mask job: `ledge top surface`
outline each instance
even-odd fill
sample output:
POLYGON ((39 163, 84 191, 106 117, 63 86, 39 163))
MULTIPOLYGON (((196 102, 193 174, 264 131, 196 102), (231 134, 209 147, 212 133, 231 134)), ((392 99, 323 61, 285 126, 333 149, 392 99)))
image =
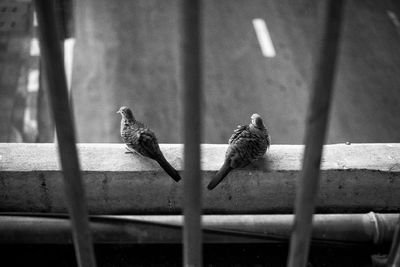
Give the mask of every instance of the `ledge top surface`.
MULTIPOLYGON (((366 144, 353 144, 349 145, 343 144, 325 145, 324 149, 321 170, 337 170, 360 169, 400 172, 400 143, 389 143, 375 144, 370 143, 366 144)), ((136 154, 125 154, 125 144, 102 144, 88 143, 86 144, 78 144, 79 157, 82 171, 109 171, 113 172, 136 171, 159 171, 160 169, 157 163, 152 160, 136 154)), ((60 165, 58 161, 57 146, 51 143, 46 144, 28 143, 0 143, 0 171, 60 171, 60 165)), ((246 170, 273 171, 300 171, 302 157, 304 145, 272 145, 264 158, 245 168, 246 170)), ((202 144, 202 171, 215 171, 219 169, 223 162, 227 144, 202 144)), ((183 144, 159 144, 168 162, 178 170, 183 170, 183 144)))

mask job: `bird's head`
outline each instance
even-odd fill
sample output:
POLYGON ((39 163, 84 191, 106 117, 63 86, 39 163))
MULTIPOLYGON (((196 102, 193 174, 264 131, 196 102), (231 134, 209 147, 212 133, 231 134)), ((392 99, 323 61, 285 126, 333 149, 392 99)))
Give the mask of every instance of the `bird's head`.
POLYGON ((120 113, 122 117, 130 120, 134 120, 134 118, 132 112, 128 107, 124 106, 123 106, 116 112, 119 113, 120 113))
POLYGON ((252 125, 256 128, 260 129, 264 129, 265 127, 263 123, 263 121, 260 115, 255 113, 251 117, 251 125, 252 125))

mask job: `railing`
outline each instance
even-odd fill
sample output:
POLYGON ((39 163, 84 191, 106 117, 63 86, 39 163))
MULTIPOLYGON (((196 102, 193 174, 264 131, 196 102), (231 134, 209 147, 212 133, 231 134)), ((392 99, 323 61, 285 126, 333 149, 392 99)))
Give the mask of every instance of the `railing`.
POLYGON ((55 8, 55 2, 51 0, 35 0, 35 6, 38 20, 40 45, 44 68, 47 81, 49 98, 51 103, 52 115, 55 122, 56 134, 58 142, 59 156, 63 171, 63 177, 65 193, 70 214, 76 255, 77 261, 79 266, 83 266, 94 267, 96 264, 92 242, 91 233, 89 228, 87 206, 85 191, 83 186, 77 153, 73 120, 69 99, 67 81, 64 66, 63 54, 61 49, 59 28, 57 24, 55 8))
MULTIPOLYGON (((371 150, 370 145, 341 147, 345 152, 356 147, 357 155, 349 156, 353 161, 346 170, 347 160, 335 155, 335 159, 342 160, 337 166, 322 170, 320 179, 320 165, 333 81, 336 55, 339 39, 342 1, 327 1, 326 16, 322 24, 324 29, 317 57, 306 137, 306 143, 303 170, 298 188, 295 224, 289 257, 289 266, 305 266, 307 260, 311 229, 311 224, 319 183, 321 189, 319 209, 349 208, 356 200, 359 208, 379 209, 384 207, 398 211, 398 203, 394 203, 399 199, 397 162, 388 167, 386 154, 380 153, 378 149, 391 150, 390 146, 378 145, 371 151, 381 159, 378 168, 353 165, 361 158, 363 163, 368 162, 364 157, 368 155, 364 150, 371 150), (348 191, 349 185, 351 190, 347 192, 349 197, 339 198, 337 194, 340 190, 348 191), (335 190, 331 187, 334 183, 339 183, 335 190), (388 194, 381 192, 382 188, 388 190, 388 194), (376 195, 368 193, 375 191, 379 191, 376 195)), ((183 9, 184 35, 183 60, 185 99, 185 149, 184 204, 176 200, 179 185, 171 185, 169 180, 158 177, 164 175, 158 173, 151 178, 142 169, 131 172, 108 174, 101 176, 91 174, 92 170, 85 173, 86 163, 83 163, 84 176, 88 192, 89 210, 100 205, 92 205, 91 186, 96 186, 98 192, 103 192, 104 205, 103 210, 118 209, 118 202, 110 202, 110 191, 119 189, 115 186, 102 190, 97 186, 100 180, 103 187, 107 188, 110 182, 120 182, 127 187, 118 188, 126 195, 146 199, 154 193, 159 193, 156 198, 163 199, 163 203, 152 207, 154 212, 166 212, 178 203, 181 205, 174 212, 180 212, 180 207, 184 206, 185 221, 184 256, 184 264, 188 266, 202 266, 200 218, 202 204, 201 197, 200 149, 201 133, 201 100, 201 21, 200 17, 201 1, 184 1, 183 9), (135 183, 139 187, 137 192, 127 191, 130 183, 135 183), (130 173, 135 174, 135 179, 127 177, 130 173)), ((77 258, 80 266, 95 266, 87 216, 85 195, 80 175, 71 115, 69 108, 66 84, 55 22, 54 4, 52 0, 36 0, 36 7, 40 30, 40 39, 56 127, 64 179, 67 203, 70 209, 77 258)), ((206 211, 232 212, 232 202, 237 212, 249 211, 253 208, 261 213, 272 211, 268 204, 273 200, 278 199, 277 206, 291 211, 294 192, 293 180, 299 175, 299 152, 297 156, 294 171, 274 157, 274 153, 281 153, 272 150, 268 161, 264 161, 264 169, 254 168, 239 170, 230 175, 229 183, 213 192, 205 194, 203 207, 206 211), (271 173, 281 179, 270 184, 271 173), (278 195, 272 195, 277 192, 285 193, 278 195), (279 192, 279 187, 286 189, 279 192)), ((51 171, 40 169, 30 169, 28 175, 22 170, 3 168, 1 174, 8 194, 17 194, 15 183, 31 183, 45 188, 41 191, 43 210, 65 210, 62 196, 55 196, 61 187, 59 179, 61 175, 58 166, 51 171), (13 175, 20 176, 25 175, 26 179, 12 179, 13 175), (52 185, 51 190, 46 190, 47 184, 52 185), (37 170, 37 176, 32 175, 33 170, 37 170)), ((400 261, 398 230, 388 264, 398 265, 400 261)), ((302 148, 290 148, 288 155, 302 148)), ((31 148, 23 152, 21 156, 33 152, 31 148)), ((202 177, 207 180, 207 165, 202 177)), ((132 206, 128 205, 126 209, 135 210, 132 206)), ((213 150, 210 156, 217 154, 224 158, 213 150)), ((107 153, 108 159, 118 160, 113 158, 107 153)), ((393 156, 398 159, 397 150, 393 156)), ((374 165, 378 159, 373 159, 374 165)), ((206 148, 203 155, 208 153, 206 148)))
POLYGON ((183 116, 184 124, 184 153, 185 157, 184 164, 184 216, 184 237, 183 260, 185 266, 202 266, 202 245, 201 222, 202 200, 200 187, 202 178, 200 172, 200 148, 202 128, 201 126, 202 96, 202 63, 201 21, 201 0, 182 1, 182 30, 183 34, 182 41, 182 71, 184 92, 183 100, 184 112, 183 116))
POLYGON ((305 148, 303 163, 303 169, 298 184, 295 205, 295 220, 289 252, 288 267, 302 266, 306 266, 307 262, 312 225, 312 220, 318 189, 322 151, 328 123, 329 111, 335 75, 335 68, 337 60, 337 53, 339 46, 340 31, 343 0, 332 0, 326 2, 325 17, 322 26, 323 33, 318 37, 317 52, 312 80, 312 90, 310 98, 309 111, 306 123, 305 148))

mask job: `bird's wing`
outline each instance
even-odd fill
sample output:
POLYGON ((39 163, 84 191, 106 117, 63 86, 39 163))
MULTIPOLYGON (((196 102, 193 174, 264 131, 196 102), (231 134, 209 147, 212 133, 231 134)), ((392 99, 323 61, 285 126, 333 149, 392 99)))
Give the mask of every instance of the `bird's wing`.
POLYGON ((238 124, 237 129, 234 130, 234 132, 229 139, 228 143, 230 144, 240 137, 244 132, 248 131, 248 125, 239 125, 238 124))
POLYGON ((155 159, 159 157, 161 153, 157 140, 154 133, 147 129, 145 129, 138 132, 138 141, 140 149, 140 153, 148 157, 155 159))

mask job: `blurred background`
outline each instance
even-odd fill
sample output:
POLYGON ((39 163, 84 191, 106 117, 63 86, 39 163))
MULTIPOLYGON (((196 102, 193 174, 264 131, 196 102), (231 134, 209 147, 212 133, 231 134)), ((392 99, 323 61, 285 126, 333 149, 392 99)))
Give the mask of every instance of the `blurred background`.
MULTIPOLYGON (((119 131, 120 116, 115 113, 122 104, 131 107, 136 117, 154 130, 162 143, 182 143, 182 92, 180 72, 180 19, 179 0, 112 1, 102 0, 71 1, 57 1, 59 16, 59 24, 62 34, 60 42, 64 43, 67 75, 71 85, 71 94, 79 142, 120 142, 119 131)), ((274 144, 302 144, 305 119, 313 67, 314 42, 317 35, 321 1, 309 0, 294 1, 232 0, 205 0, 203 15, 203 116, 203 143, 226 143, 237 124, 247 124, 252 113, 260 113, 270 130, 274 144)), ((327 143, 356 142, 400 142, 400 2, 393 0, 376 1, 370 0, 347 0, 345 19, 327 143)), ((54 130, 45 93, 46 83, 41 71, 37 31, 32 3, 27 1, 0 0, 0 142, 53 142, 54 130)))

